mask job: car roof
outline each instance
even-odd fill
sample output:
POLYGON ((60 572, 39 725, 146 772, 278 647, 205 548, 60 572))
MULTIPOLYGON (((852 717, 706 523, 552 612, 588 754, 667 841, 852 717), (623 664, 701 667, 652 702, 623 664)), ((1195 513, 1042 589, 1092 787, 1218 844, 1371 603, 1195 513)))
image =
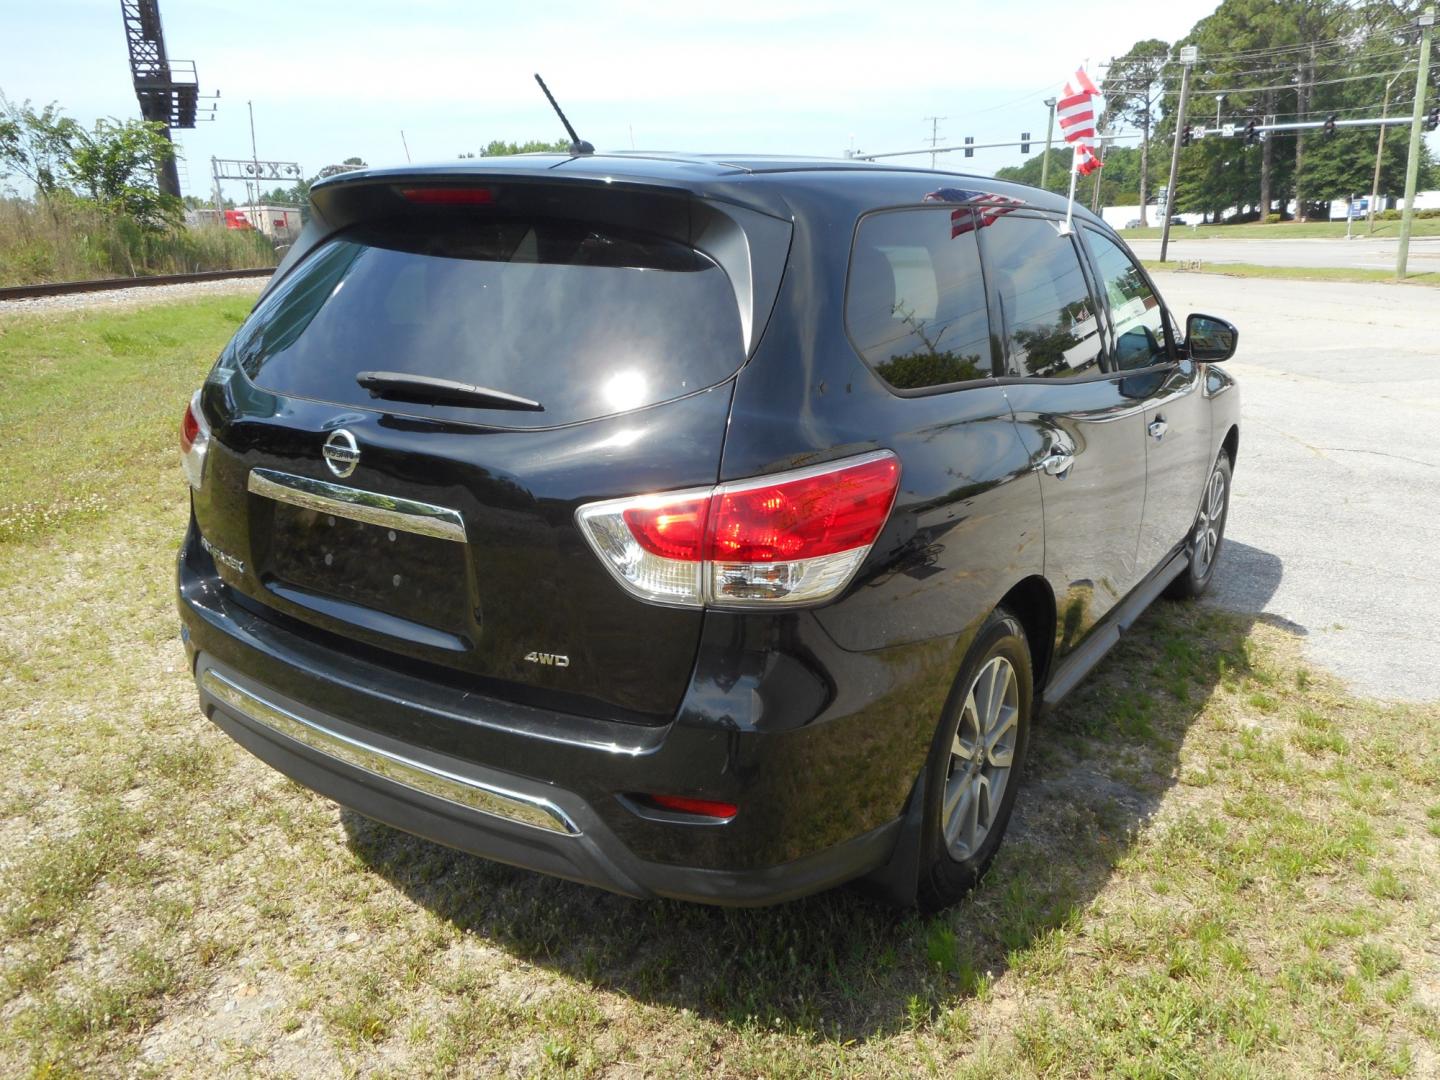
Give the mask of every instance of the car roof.
MULTIPOLYGON (((586 154, 542 153, 470 158, 428 164, 358 170, 317 182, 316 189, 376 180, 415 179, 461 179, 499 173, 518 176, 584 179, 682 188, 745 201, 741 192, 783 196, 788 192, 808 191, 820 196, 841 197, 853 205, 890 206, 921 202, 927 194, 955 188, 964 193, 998 194, 1035 208, 1064 213, 1066 198, 1032 186, 981 175, 898 163, 792 155, 626 151, 586 154)), ((1101 220, 1077 203, 1074 215, 1093 223, 1101 220)), ((775 213, 774 203, 767 197, 765 208, 775 213)))

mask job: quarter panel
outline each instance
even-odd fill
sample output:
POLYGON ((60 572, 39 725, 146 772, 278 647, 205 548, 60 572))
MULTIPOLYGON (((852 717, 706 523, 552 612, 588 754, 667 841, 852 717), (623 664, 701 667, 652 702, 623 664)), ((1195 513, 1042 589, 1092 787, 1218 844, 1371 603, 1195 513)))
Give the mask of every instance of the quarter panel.
POLYGON ((894 450, 903 469, 896 505, 856 579, 839 600, 811 611, 770 614, 707 613, 694 678, 677 716, 677 727, 730 732, 730 769, 767 792, 750 811, 787 837, 785 856, 860 834, 900 815, 916 778, 957 671, 978 625, 1015 583, 1043 570, 1042 515, 1038 485, 1002 388, 991 380, 931 396, 903 397, 889 391, 853 350, 842 321, 844 279, 855 221, 864 207, 799 200, 792 256, 771 323, 757 353, 738 376, 720 479, 734 480, 878 449, 894 450), (764 756, 748 757, 748 733, 764 733, 764 756))

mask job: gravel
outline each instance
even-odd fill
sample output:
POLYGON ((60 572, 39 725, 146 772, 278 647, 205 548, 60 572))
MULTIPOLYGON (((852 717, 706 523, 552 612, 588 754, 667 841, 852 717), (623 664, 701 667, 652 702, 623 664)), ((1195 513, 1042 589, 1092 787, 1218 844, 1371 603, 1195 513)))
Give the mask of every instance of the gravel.
POLYGON ((257 294, 268 279, 238 278, 161 286, 146 286, 87 293, 76 293, 50 297, 0 301, 0 317, 8 316, 86 310, 124 310, 155 304, 226 294, 257 294))

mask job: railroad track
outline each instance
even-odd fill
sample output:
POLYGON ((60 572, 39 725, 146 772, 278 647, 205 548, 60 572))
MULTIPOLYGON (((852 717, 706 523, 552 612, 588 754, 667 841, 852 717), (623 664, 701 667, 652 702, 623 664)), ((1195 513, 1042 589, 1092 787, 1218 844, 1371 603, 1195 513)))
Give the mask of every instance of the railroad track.
POLYGON ((17 300, 144 287, 153 287, 239 278, 258 278, 273 275, 274 267, 198 272, 194 273, 62 282, 6 287, 0 288, 0 301, 17 300))

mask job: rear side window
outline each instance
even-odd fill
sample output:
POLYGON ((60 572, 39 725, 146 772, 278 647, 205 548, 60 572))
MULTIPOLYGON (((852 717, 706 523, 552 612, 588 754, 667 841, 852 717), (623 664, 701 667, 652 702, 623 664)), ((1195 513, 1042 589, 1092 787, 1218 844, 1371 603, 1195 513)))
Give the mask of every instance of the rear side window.
POLYGON ((1068 377, 1098 371, 1102 345, 1092 298, 1071 236, 1062 234, 1059 220, 1008 216, 982 231, 987 268, 994 280, 1006 324, 1006 373, 1013 376, 1042 377, 1068 377))
POLYGON ((1084 232, 1106 293, 1115 335, 1115 364, 1118 370, 1133 370, 1169 361, 1161 304, 1130 255, 1103 233, 1086 227, 1084 232))
POLYGON ((530 428, 575 422, 666 401, 725 380, 744 362, 743 332, 736 299, 725 272, 705 255, 672 240, 561 221, 489 221, 459 221, 439 226, 372 227, 350 230, 320 247, 252 314, 235 338, 236 358, 254 383, 273 392, 363 407, 383 407, 354 381, 360 371, 379 370, 452 379, 540 401, 543 413, 384 402, 385 410, 530 428))
POLYGON ((851 257, 846 302, 846 322, 852 340, 869 365, 892 387, 905 390, 920 389, 988 377, 993 375, 985 292, 970 211, 939 207, 874 214, 861 220, 851 257))

